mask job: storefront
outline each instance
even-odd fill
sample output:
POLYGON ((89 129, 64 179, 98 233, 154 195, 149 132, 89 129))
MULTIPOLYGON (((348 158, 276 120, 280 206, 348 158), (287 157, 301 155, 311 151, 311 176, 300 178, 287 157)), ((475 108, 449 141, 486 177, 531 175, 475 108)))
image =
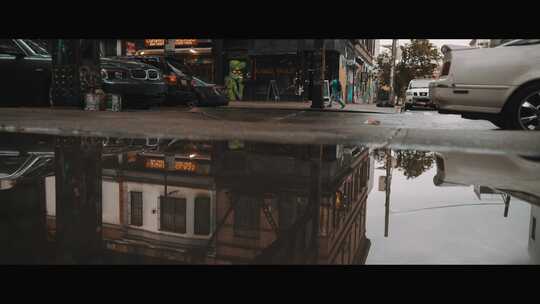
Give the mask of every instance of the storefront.
MULTIPOLYGON (((244 40, 224 40, 223 49, 223 79, 229 95, 235 97, 230 100, 265 100, 298 101, 311 99, 311 92, 310 88, 314 77, 313 70, 314 41, 309 39, 248 39, 244 40)), ((343 98, 346 98, 345 89, 347 82, 346 62, 344 61, 345 43, 340 40, 327 39, 326 44, 324 76, 325 80, 330 80, 337 77, 341 81, 344 93, 343 98)), ((350 83, 354 77, 350 76, 350 83)))
MULTIPOLYGON (((213 83, 214 81, 214 60, 212 50, 213 44, 211 39, 176 39, 175 42, 174 56, 188 68, 188 72, 206 82, 213 83)), ((165 45, 165 39, 144 39, 143 44, 143 48, 138 47, 140 43, 135 45, 136 50, 136 54, 144 55, 153 54, 163 54, 165 45)))

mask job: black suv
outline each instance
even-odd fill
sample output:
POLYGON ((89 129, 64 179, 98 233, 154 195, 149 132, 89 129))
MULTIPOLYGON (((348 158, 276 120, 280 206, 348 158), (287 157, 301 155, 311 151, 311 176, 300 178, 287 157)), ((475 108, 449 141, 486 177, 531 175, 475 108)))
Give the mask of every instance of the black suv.
MULTIPOLYGON (((3 88, 0 94, 0 106, 9 105, 42 106, 50 106, 50 94, 52 58, 44 44, 30 39, 0 39, 0 82, 3 88)), ((122 107, 143 107, 162 104, 166 95, 167 89, 160 71, 154 67, 137 61, 125 61, 106 58, 101 58, 101 70, 104 92, 122 95, 122 107)))

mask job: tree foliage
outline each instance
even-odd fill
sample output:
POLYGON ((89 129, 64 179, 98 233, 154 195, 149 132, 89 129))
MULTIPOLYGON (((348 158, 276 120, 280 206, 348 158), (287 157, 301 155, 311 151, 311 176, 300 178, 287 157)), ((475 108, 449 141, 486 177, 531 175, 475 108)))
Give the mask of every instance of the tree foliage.
POLYGON ((400 170, 402 170, 407 179, 412 179, 418 177, 426 171, 432 168, 434 163, 434 157, 433 153, 429 152, 410 150, 402 150, 396 151, 397 157, 397 165, 400 170))
MULTIPOLYGON (((408 84, 412 79, 421 78, 431 78, 434 71, 438 68, 438 64, 442 57, 438 49, 426 39, 412 39, 410 43, 400 47, 402 53, 400 62, 396 64, 394 82, 395 93, 399 96, 403 96, 408 84)), ((381 53, 377 59, 377 63, 380 73, 380 83, 383 85, 390 85, 390 80, 391 58, 389 53, 381 53)))

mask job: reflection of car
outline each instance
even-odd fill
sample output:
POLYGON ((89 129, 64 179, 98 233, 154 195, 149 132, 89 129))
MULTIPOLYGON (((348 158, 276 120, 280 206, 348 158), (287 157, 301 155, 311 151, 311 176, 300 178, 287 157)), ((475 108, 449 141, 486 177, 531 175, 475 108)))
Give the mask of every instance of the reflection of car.
POLYGON ((435 108, 435 105, 430 97, 429 90, 429 83, 433 81, 433 79, 414 79, 410 81, 406 94, 405 109, 409 109, 418 106, 428 107, 435 108))
POLYGON ((160 69, 164 75, 164 79, 167 84, 168 88, 167 104, 173 105, 180 104, 186 104, 202 106, 217 106, 228 105, 228 101, 225 95, 218 90, 215 85, 207 83, 190 74, 190 72, 188 68, 173 58, 166 57, 162 55, 153 53, 139 52, 139 56, 131 56, 130 59, 150 64, 160 69))
POLYGON ((22 180, 45 175, 52 173, 52 165, 54 158, 54 152, 28 152, 23 155, 18 151, 0 151, 0 190, 10 189, 22 180))
POLYGON ((444 58, 440 79, 430 84, 431 94, 439 108, 439 112, 445 114, 461 114, 464 118, 489 120, 500 128, 530 130, 539 129, 540 103, 540 39, 522 39, 509 42, 493 48, 485 48, 475 49, 466 47, 446 45, 442 47, 444 58))
MULTIPOLYGON (((50 95, 52 59, 45 45, 37 41, 26 39, 0 39, 0 81, 2 85, 2 104, 25 105, 50 105, 50 95)), ((101 63, 103 83, 103 88, 106 93, 113 93, 122 95, 123 101, 123 106, 143 106, 160 104, 165 96, 166 87, 159 71, 151 66, 136 62, 131 62, 102 58, 101 63)))
POLYGON ((470 186, 474 185, 479 186, 489 187, 498 191, 504 192, 523 200, 540 206, 540 158, 526 157, 511 155, 500 155, 476 154, 460 152, 448 152, 446 153, 436 153, 435 158, 437 166, 437 173, 433 180, 435 185, 440 186, 470 186))

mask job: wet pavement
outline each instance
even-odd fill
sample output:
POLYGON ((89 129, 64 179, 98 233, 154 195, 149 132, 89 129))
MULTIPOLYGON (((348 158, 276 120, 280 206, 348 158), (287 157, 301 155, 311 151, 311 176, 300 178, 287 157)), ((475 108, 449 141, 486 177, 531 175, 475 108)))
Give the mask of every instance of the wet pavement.
POLYGON ((356 143, 312 144, 238 140, 192 140, 184 138, 151 138, 66 136, 16 133, 0 133, 1 229, 0 238, 5 245, 0 257, 0 264, 374 264, 537 264, 540 260, 536 222, 540 214, 540 155, 525 156, 505 151, 474 153, 438 147, 428 150, 368 146, 356 143))
POLYGON ((431 150, 435 148, 453 149, 487 153, 504 151, 527 155, 531 155, 540 151, 540 134, 536 132, 522 132, 498 130, 488 122, 464 120, 455 115, 440 115, 432 111, 415 111, 396 114, 348 113, 279 110, 245 110, 222 108, 200 108, 194 109, 176 108, 131 112, 85 112, 77 110, 39 109, 25 108, 13 109, 5 108, 0 110, 0 131, 63 135, 106 136, 142 138, 148 137, 161 138, 180 138, 196 140, 227 140, 232 138, 241 140, 298 144, 322 144, 355 143, 372 147, 403 147, 411 149, 431 150))

